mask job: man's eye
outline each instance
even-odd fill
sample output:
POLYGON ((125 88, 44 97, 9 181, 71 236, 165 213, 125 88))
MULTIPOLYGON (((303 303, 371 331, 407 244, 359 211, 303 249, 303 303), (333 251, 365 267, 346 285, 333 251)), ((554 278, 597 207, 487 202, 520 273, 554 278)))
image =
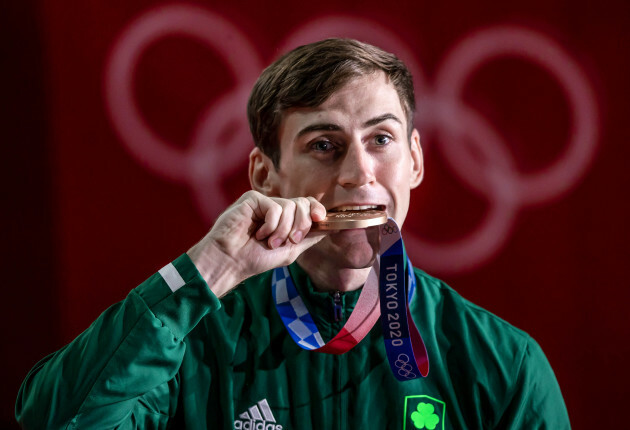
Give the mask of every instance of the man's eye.
POLYGON ((392 139, 390 136, 384 135, 379 135, 375 137, 375 144, 381 146, 386 145, 390 143, 392 139))
POLYGON ((311 146, 311 148, 316 151, 322 152, 326 152, 330 151, 334 149, 334 145, 329 141, 323 140, 322 140, 314 142, 311 146))

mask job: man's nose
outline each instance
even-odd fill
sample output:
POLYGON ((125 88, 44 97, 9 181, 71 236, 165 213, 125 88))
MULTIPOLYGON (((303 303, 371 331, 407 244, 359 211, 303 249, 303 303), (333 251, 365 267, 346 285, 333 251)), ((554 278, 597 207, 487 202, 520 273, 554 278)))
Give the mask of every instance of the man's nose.
POLYGON ((338 179, 339 184, 344 187, 359 187, 374 182, 375 178, 374 173, 374 162, 373 158, 367 151, 366 147, 360 142, 352 142, 348 147, 341 161, 338 179))

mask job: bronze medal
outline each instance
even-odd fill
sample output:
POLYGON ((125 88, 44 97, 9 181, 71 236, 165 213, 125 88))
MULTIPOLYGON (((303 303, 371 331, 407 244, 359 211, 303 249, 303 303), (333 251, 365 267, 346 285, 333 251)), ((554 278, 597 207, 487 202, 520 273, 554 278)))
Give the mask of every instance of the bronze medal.
POLYGON ((371 210, 365 211, 355 211, 333 212, 329 212, 323 221, 313 223, 312 230, 338 230, 362 228, 384 224, 387 222, 388 218, 387 213, 383 211, 371 210))

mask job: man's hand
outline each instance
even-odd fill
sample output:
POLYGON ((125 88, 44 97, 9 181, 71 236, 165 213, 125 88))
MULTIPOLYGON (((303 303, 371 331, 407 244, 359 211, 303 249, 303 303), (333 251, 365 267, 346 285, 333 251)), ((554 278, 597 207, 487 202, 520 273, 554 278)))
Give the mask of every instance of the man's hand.
POLYGON ((313 221, 321 221, 327 215, 324 206, 313 197, 303 197, 288 199, 269 197, 255 191, 248 191, 221 215, 207 235, 187 252, 215 295, 220 297, 226 294, 240 282, 252 276, 277 267, 290 264, 303 252, 324 238, 325 232, 309 233, 313 221))

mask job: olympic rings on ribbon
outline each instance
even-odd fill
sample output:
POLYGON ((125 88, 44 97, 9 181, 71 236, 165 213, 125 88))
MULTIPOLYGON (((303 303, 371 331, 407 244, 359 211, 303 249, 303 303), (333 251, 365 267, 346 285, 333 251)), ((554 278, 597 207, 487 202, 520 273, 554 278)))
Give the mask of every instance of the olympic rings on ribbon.
POLYGON ((384 224, 382 228, 383 234, 393 234, 398 232, 398 230, 395 226, 391 226, 388 224, 384 224))
POLYGON ((413 372, 412 373, 413 367, 409 364, 410 358, 405 354, 400 354, 394 364, 398 370, 398 374, 403 377, 410 379, 416 378, 417 375, 413 372))
MULTIPOLYGON (((472 270, 491 260, 501 249, 509 237, 518 213, 523 207, 549 202, 562 196, 576 186, 589 168, 596 154, 599 132, 599 114, 595 95, 585 74, 571 55, 551 38, 528 28, 503 25, 485 28, 467 35, 448 52, 436 71, 434 85, 430 86, 416 55, 401 38, 379 23, 350 16, 327 16, 300 25, 281 43, 279 53, 299 45, 332 36, 357 38, 395 53, 407 64, 413 75, 419 107, 415 120, 422 132, 429 130, 437 132, 440 143, 439 147, 451 171, 464 185, 487 201, 488 211, 475 229, 454 242, 431 243, 407 231, 404 239, 411 254, 428 270, 444 273, 456 273, 472 270), (507 56, 530 62, 547 71, 560 87, 567 99, 571 117, 569 140, 559 158, 541 171, 526 174, 519 171, 503 137, 485 118, 464 103, 462 93, 468 81, 477 70, 489 62, 507 56), (470 151, 462 150, 463 142, 473 146, 482 159, 470 157, 470 151)), ((130 153, 145 167, 166 178, 188 184, 204 217, 211 222, 229 202, 220 185, 220 178, 240 166, 252 146, 243 110, 251 87, 262 69, 263 61, 241 29, 231 24, 226 18, 201 7, 189 5, 172 4, 151 9, 130 23, 114 44, 105 71, 105 97, 107 110, 114 128, 130 153), (236 85, 218 99, 209 101, 208 108, 198 119, 191 143, 186 151, 179 150, 156 134, 143 118, 133 97, 133 77, 141 56, 152 43, 174 35, 184 35, 201 41, 221 57, 232 72, 236 85), (228 127, 232 132, 220 148, 213 147, 210 135, 228 127)))

